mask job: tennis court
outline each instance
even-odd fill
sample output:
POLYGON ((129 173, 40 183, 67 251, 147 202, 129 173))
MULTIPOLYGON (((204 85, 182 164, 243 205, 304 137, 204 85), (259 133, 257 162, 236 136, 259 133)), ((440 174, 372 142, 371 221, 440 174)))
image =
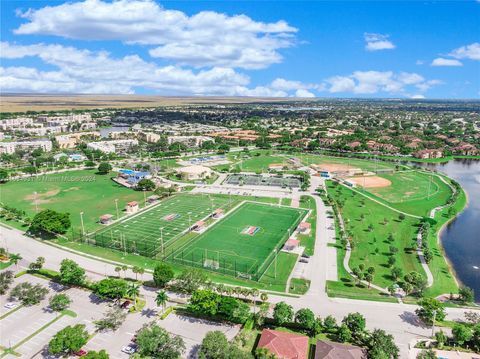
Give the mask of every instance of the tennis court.
POLYGON ((259 280, 289 236, 308 212, 307 210, 250 202, 244 202, 229 215, 215 224, 208 230, 191 240, 171 254, 168 259, 174 262, 216 271, 226 274, 255 280, 259 280))
POLYGON ((98 231, 87 237, 89 242, 100 246, 122 250, 131 253, 137 253, 149 257, 154 256, 162 249, 168 248, 170 244, 180 237, 198 221, 210 215, 216 208, 226 208, 231 200, 227 197, 208 195, 202 195, 180 194, 163 200, 157 205, 98 231))

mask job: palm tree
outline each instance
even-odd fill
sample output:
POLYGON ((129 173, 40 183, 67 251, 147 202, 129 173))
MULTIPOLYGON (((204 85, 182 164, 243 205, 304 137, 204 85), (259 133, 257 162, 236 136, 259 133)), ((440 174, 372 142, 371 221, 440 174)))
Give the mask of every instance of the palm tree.
POLYGON ((126 271, 128 270, 128 266, 126 265, 122 265, 122 266, 121 268, 124 273, 124 278, 126 278, 126 271))
POLYGON ((216 293, 222 294, 224 293, 226 288, 224 284, 218 284, 215 289, 218 292, 216 293))
POLYGON ((165 311, 166 304, 168 300, 168 297, 166 292, 162 290, 160 291, 158 291, 155 300, 157 306, 161 306, 165 311))
POLYGON ((242 288, 240 287, 235 287, 234 290, 234 292, 237 296, 238 299, 239 297, 242 292, 242 288))
POLYGON ((268 296, 267 293, 263 292, 260 294, 260 298, 262 302, 266 302, 268 300, 268 296))
POLYGON ((136 299, 140 292, 140 287, 139 285, 135 283, 131 283, 127 289, 126 292, 127 295, 133 298, 134 303, 134 307, 136 307, 136 299))
POLYGON ((231 296, 233 293, 234 289, 232 287, 226 286, 225 289, 225 293, 227 296, 231 296))
POLYGON ((257 298, 259 294, 260 293, 258 289, 255 288, 251 290, 251 295, 252 295, 254 299, 253 298, 254 308, 254 315, 256 312, 256 304, 257 298))
POLYGON ((116 266, 114 270, 115 270, 115 271, 118 275, 119 279, 120 277, 120 273, 122 269, 120 266, 116 266))
POLYGON ((18 253, 16 254, 10 254, 10 256, 9 257, 11 262, 17 266, 19 261, 23 259, 23 257, 18 253))
POLYGON ((145 272, 144 268, 140 267, 138 269, 138 274, 140 274, 142 281, 143 279, 143 275, 145 272))

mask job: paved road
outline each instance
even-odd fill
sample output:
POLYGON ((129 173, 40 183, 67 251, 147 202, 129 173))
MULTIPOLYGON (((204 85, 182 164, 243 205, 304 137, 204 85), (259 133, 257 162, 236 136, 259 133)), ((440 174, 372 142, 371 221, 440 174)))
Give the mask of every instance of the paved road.
MULTIPOLYGON (((408 356, 408 343, 414 338, 429 335, 431 329, 420 327, 414 314, 415 306, 403 304, 387 303, 351 300, 336 298, 329 298, 325 292, 326 275, 329 263, 326 252, 327 240, 325 223, 320 219, 317 232, 319 236, 317 241, 315 250, 318 255, 314 262, 315 266, 315 274, 312 278, 311 290, 306 295, 299 298, 293 298, 270 295, 270 301, 275 302, 284 301, 290 304, 296 309, 304 307, 310 308, 318 315, 323 316, 332 315, 338 319, 353 311, 361 312, 365 316, 369 328, 383 328, 394 336, 402 351, 402 359, 408 356)), ((58 270, 62 259, 69 258, 75 261, 85 268, 89 277, 96 280, 107 275, 115 276, 115 264, 109 264, 55 247, 43 243, 23 235, 20 231, 0 227, 0 242, 2 246, 6 245, 9 251, 22 254, 23 259, 19 265, 25 267, 39 256, 46 257, 46 266, 51 269, 58 270)), ((464 310, 453 308, 447 308, 448 318, 453 320, 463 317, 464 310)), ((151 279, 151 274, 146 273, 143 279, 151 279)), ((134 279, 134 274, 130 272, 126 274, 134 279)), ((318 203, 321 214, 323 204, 318 203)), ((152 293, 144 293, 148 296, 152 296, 152 293)))

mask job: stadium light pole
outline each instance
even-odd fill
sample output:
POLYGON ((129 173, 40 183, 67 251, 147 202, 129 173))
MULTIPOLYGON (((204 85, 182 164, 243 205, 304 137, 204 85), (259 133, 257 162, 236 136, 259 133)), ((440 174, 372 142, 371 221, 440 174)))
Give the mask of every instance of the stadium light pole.
POLYGON ((115 203, 116 209, 117 221, 119 218, 119 214, 118 203, 118 199, 115 199, 115 203))
POLYGON ((38 213, 38 204, 37 197, 37 193, 35 190, 34 194, 34 198, 35 208, 36 213, 38 213))
POLYGON ((82 212, 84 211, 80 212, 81 225, 82 229, 82 234, 84 237, 85 233, 84 226, 83 216, 84 212, 82 212))

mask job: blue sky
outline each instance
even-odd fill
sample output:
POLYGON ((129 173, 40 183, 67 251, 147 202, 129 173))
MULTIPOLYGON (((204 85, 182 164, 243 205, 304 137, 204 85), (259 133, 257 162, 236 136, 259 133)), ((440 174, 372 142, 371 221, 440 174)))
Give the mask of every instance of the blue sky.
POLYGON ((1 1, 1 14, 0 84, 2 92, 72 93, 126 93, 176 95, 219 95, 242 96, 457 98, 480 98, 480 1, 313 1, 205 1, 85 0, 81 1, 1 1))

